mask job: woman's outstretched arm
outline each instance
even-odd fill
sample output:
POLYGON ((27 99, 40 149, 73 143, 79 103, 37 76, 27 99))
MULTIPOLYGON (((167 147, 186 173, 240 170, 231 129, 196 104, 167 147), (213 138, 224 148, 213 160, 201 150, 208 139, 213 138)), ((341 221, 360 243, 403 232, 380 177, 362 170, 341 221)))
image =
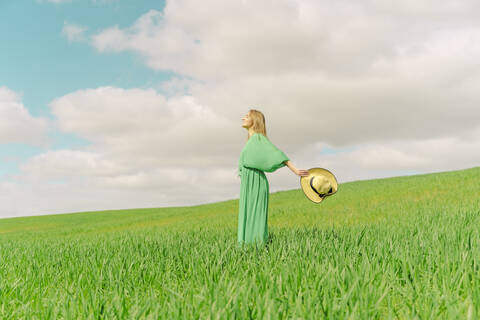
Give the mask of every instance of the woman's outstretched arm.
POLYGON ((302 176, 307 176, 309 175, 308 170, 298 169, 296 168, 290 160, 286 160, 288 161, 284 161, 284 162, 288 168, 297 175, 302 176))

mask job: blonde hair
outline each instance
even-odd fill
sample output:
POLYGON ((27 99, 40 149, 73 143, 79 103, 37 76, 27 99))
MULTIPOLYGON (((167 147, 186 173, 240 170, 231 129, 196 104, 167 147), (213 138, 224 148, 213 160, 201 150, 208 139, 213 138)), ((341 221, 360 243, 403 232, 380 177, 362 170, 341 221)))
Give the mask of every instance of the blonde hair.
MULTIPOLYGON (((260 111, 255 109, 250 109, 248 112, 249 116, 252 120, 253 121, 252 128, 253 132, 262 134, 267 137, 266 129, 265 118, 264 114, 260 111)), ((247 135, 247 142, 249 138, 248 132, 247 135)))

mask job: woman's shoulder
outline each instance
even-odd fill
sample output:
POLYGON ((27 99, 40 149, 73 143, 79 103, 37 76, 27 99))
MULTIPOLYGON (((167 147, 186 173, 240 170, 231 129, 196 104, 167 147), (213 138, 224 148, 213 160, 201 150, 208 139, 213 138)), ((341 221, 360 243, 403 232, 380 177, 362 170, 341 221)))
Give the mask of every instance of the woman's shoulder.
POLYGON ((269 138, 264 135, 265 134, 259 133, 255 133, 251 136, 254 137, 256 137, 258 139, 267 139, 269 138))
POLYGON ((247 145, 251 143, 257 144, 254 142, 258 142, 271 141, 266 136, 261 133, 253 133, 248 140, 246 144, 247 145))

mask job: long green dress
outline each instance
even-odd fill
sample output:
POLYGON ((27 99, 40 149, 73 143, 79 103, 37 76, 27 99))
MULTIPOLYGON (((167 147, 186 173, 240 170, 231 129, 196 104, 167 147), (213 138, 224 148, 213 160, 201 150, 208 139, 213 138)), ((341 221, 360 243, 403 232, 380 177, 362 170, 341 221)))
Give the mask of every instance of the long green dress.
POLYGON ((249 243, 266 243, 268 239, 268 225, 269 185, 267 178, 264 172, 272 172, 286 165, 284 162, 290 159, 280 150, 264 135, 260 133, 254 133, 248 140, 240 155, 239 164, 239 175, 241 179, 239 205, 238 228, 238 244, 249 243))

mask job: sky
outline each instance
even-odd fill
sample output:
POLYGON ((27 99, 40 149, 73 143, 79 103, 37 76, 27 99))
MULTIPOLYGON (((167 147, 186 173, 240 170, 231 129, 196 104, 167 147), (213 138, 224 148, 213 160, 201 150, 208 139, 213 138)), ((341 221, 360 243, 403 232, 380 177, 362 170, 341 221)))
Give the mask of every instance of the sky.
MULTIPOLYGON (((21 0, 0 2, 0 218, 99 210, 196 205, 239 198, 238 158, 248 136, 241 119, 251 109, 261 110, 266 118, 267 136, 300 169, 322 167, 332 171, 340 184, 350 181, 455 170, 478 166, 480 157, 480 7, 479 1, 387 0, 346 1, 297 0, 209 0, 201 3, 193 0, 155 1, 89 0, 21 0)), ((267 175, 271 192, 300 188, 299 177, 285 167, 267 175)))

